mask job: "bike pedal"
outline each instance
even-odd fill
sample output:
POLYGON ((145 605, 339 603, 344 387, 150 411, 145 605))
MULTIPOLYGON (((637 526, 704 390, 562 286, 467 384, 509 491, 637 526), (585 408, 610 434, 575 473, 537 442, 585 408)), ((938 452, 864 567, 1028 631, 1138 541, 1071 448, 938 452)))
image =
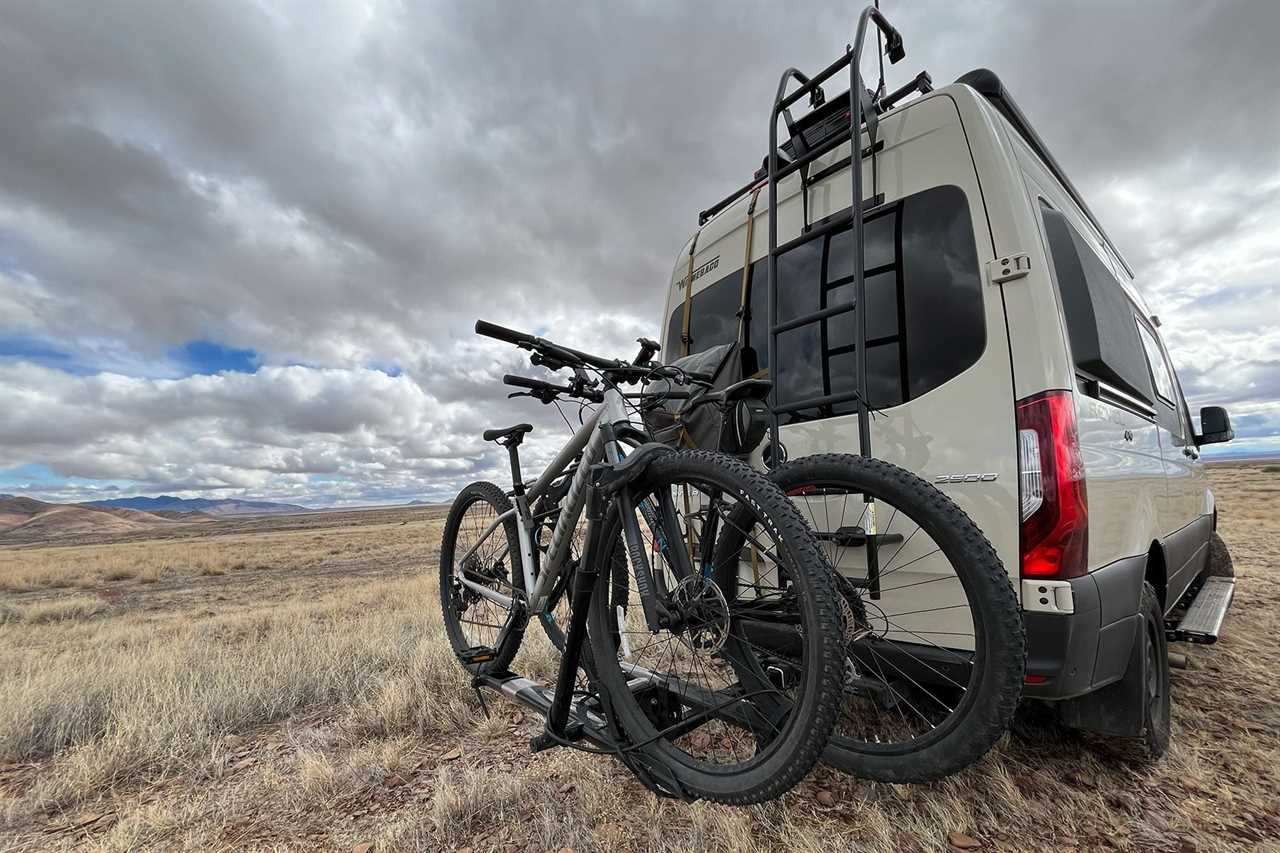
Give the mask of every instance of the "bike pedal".
POLYGON ((472 665, 486 663, 490 662, 496 659, 496 651, 490 647, 484 646, 473 646, 457 652, 457 657, 463 665, 472 665))
POLYGON ((542 751, 559 746, 560 742, 553 738, 548 733, 544 732, 530 739, 530 752, 535 754, 542 751))

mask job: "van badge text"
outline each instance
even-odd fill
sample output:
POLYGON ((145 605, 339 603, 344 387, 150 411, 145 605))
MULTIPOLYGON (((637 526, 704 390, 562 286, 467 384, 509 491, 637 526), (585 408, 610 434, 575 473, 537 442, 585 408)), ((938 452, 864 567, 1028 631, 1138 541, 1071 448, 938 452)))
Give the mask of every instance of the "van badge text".
POLYGON ((998 477, 998 473, 957 473, 955 474, 943 474, 935 477, 934 483, 959 483, 988 482, 995 481, 998 477))
MULTIPOLYGON (((695 281, 718 267, 720 256, 719 255, 697 268, 693 270, 691 279, 695 281)), ((682 290, 689 282, 691 276, 685 275, 676 284, 677 290, 682 290)))

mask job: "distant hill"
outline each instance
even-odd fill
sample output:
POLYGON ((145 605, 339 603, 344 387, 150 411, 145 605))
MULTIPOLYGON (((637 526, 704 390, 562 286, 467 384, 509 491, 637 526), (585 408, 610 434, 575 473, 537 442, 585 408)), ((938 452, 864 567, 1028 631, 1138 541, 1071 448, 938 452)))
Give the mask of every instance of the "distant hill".
MULTIPOLYGON (((130 508, 92 507, 81 505, 52 504, 25 497, 3 496, 0 500, 0 543, 13 544, 43 541, 86 535, 122 533, 176 524, 174 520, 130 508)), ((183 521, 192 521, 196 518, 184 518, 183 521)))
POLYGON ((145 511, 151 513, 178 514, 199 513, 215 517, 292 514, 310 512, 308 508, 296 505, 259 501, 250 501, 234 499, 186 499, 165 495, 157 497, 134 497, 88 502, 80 506, 99 508, 120 508, 145 511))

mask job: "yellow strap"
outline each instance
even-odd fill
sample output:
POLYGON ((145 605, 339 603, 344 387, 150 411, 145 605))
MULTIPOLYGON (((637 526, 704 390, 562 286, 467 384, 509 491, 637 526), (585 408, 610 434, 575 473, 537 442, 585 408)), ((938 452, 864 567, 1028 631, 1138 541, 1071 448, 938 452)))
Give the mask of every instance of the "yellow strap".
POLYGON ((763 187, 757 187, 753 193, 747 211, 745 246, 743 271, 740 298, 738 339, 740 343, 745 341, 746 323, 746 317, 748 305, 754 220, 754 212, 759 194, 763 187))
POLYGON ((688 356, 690 340, 689 334, 690 324, 690 310, 691 306, 694 263, 697 241, 700 234, 700 229, 694 236, 689 249, 687 273, 685 281, 685 291, 683 307, 681 342, 681 356, 688 356))

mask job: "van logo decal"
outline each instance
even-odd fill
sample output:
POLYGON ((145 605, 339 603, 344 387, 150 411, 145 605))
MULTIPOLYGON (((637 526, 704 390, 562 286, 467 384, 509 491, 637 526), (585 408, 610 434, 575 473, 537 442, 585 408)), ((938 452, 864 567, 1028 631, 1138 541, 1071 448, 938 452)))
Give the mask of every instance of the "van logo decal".
POLYGON ((938 475, 933 482, 937 483, 959 483, 990 482, 995 481, 998 477, 998 473, 966 473, 946 474, 938 475))
MULTIPOLYGON (((718 267, 720 256, 718 255, 694 270, 691 279, 695 281, 718 267)), ((690 276, 686 275, 680 278, 676 283, 677 290, 683 290, 690 280, 690 276)))

